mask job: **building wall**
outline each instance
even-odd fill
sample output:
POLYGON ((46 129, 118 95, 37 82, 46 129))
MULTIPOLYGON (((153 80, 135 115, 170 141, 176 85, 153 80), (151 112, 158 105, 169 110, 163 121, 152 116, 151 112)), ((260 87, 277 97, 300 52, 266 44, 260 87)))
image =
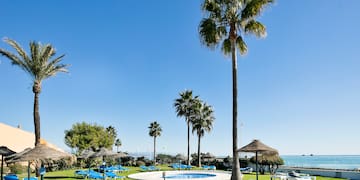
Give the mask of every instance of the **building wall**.
POLYGON ((5 146, 12 150, 16 152, 20 152, 27 148, 33 148, 35 143, 35 137, 34 133, 28 132, 16 127, 14 127, 1 123, 0 124, 0 146, 5 146))

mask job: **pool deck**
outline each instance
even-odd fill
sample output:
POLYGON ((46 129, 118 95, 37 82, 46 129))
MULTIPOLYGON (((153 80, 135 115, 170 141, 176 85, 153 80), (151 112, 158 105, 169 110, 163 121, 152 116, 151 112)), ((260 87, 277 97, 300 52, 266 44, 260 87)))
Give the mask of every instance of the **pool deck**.
MULTIPOLYGON (((132 174, 128 176, 130 178, 136 180, 164 180, 163 176, 163 172, 167 173, 165 174, 167 175, 165 176, 178 174, 183 173, 205 173, 217 175, 213 177, 200 178, 196 178, 196 180, 230 180, 231 175, 230 172, 220 171, 201 171, 193 170, 189 171, 184 170, 186 171, 159 171, 147 172, 132 174)), ((174 178, 173 178, 170 180, 178 180, 174 178)))

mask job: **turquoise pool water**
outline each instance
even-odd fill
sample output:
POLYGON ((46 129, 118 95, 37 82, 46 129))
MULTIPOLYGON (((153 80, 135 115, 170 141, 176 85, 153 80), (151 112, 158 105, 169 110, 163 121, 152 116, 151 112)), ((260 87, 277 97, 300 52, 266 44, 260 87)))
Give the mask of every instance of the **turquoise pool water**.
POLYGON ((166 179, 189 179, 204 178, 217 176, 215 174, 199 173, 181 173, 183 174, 179 174, 173 175, 165 176, 166 179))

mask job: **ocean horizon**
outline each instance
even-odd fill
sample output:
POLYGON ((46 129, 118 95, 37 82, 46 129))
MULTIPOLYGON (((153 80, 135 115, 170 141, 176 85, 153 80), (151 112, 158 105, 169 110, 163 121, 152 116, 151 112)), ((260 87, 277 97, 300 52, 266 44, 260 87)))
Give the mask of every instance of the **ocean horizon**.
POLYGON ((281 157, 284 161, 284 165, 287 166, 294 167, 315 168, 337 169, 351 170, 358 169, 360 168, 360 155, 282 155, 281 157))

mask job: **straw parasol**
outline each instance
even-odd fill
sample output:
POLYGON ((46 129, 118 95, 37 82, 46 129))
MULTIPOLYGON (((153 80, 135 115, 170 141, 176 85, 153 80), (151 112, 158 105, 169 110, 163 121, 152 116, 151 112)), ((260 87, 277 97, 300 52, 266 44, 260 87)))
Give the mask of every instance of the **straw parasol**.
POLYGON ((90 149, 85 149, 87 150, 83 150, 79 156, 77 157, 81 159, 86 159, 92 156, 95 152, 90 149))
POLYGON ((1 162, 1 180, 3 180, 3 168, 4 156, 8 156, 9 155, 17 153, 13 151, 5 146, 0 146, 1 162))
POLYGON ((103 147, 101 148, 100 149, 100 150, 94 153, 89 157, 91 158, 102 157, 104 158, 106 156, 112 156, 117 154, 117 153, 103 147))
POLYGON ((247 145, 243 147, 236 151, 241 152, 252 152, 256 154, 256 180, 258 180, 258 163, 257 156, 258 158, 258 153, 265 154, 278 154, 278 151, 275 149, 268 146, 264 144, 258 140, 253 140, 252 142, 247 145))
POLYGON ((14 154, 13 158, 9 161, 11 162, 15 162, 28 161, 28 177, 30 180, 30 161, 37 160, 42 160, 51 159, 55 160, 68 157, 72 157, 72 155, 68 153, 50 147, 45 144, 41 144, 37 146, 34 147, 34 148, 23 150, 25 151, 15 154, 14 154))
POLYGON ((206 160, 209 165, 209 161, 213 160, 214 158, 215 160, 215 156, 209 152, 208 152, 206 153, 202 155, 201 156, 201 157, 205 162, 206 160))
POLYGON ((122 152, 118 152, 113 155, 110 155, 115 158, 121 158, 130 156, 126 153, 122 152))
POLYGON ((177 154, 175 157, 176 160, 180 160, 179 161, 181 165, 181 161, 185 161, 188 159, 182 154, 177 154))

